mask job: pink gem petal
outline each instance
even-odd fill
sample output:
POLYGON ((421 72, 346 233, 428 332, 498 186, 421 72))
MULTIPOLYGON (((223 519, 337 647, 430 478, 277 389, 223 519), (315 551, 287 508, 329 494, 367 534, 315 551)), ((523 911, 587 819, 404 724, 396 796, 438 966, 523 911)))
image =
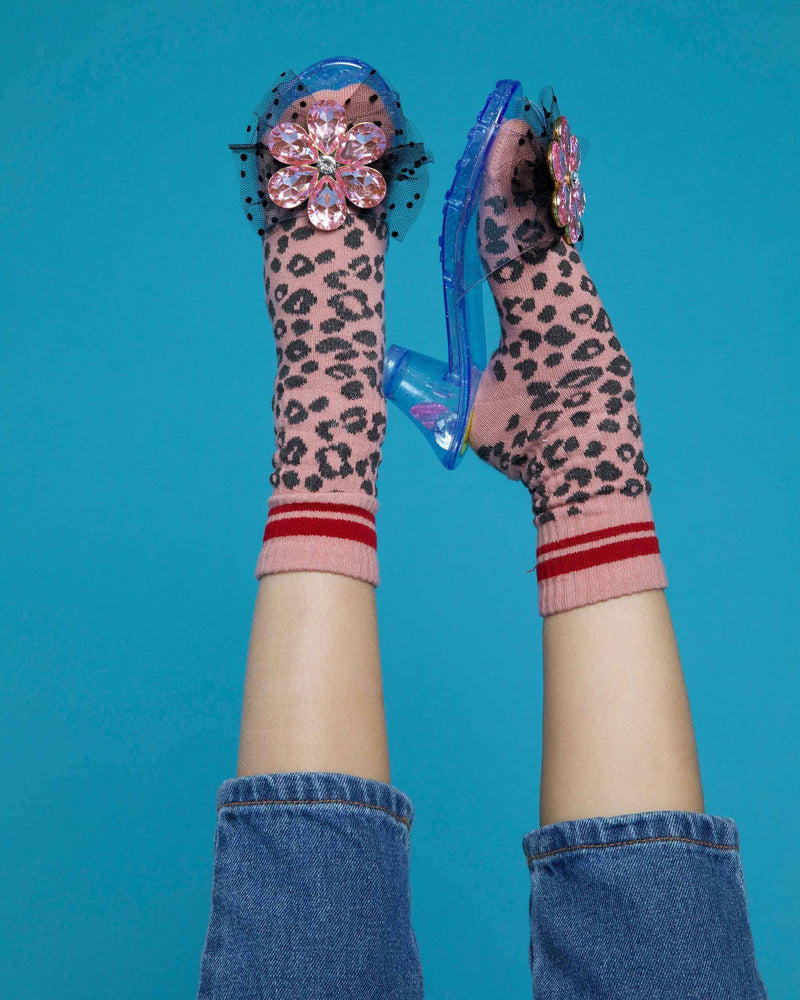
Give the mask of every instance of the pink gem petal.
POLYGON ((294 208, 300 205, 309 195, 318 177, 318 172, 315 168, 296 165, 289 165, 276 172, 270 179, 268 185, 269 198, 277 205, 284 208, 294 208))
POLYGON ((549 160, 552 176, 557 183, 564 183, 568 172, 567 161, 563 149, 560 144, 556 142, 551 142, 549 149, 549 160))
POLYGON ((311 136, 316 142, 323 153, 330 154, 347 130, 346 112, 338 102, 330 99, 318 100, 308 111, 308 129, 311 136))
POLYGON ((337 149, 336 157, 339 162, 346 165, 365 164, 373 162, 381 156, 387 147, 387 137, 381 128, 369 122, 364 122, 353 125, 337 149))
POLYGON ((271 129, 267 138, 267 146, 272 156, 280 162, 291 165, 312 164, 317 160, 317 154, 310 136, 301 128, 292 123, 280 123, 271 129))
POLYGON ((584 189, 581 183, 578 182, 573 186, 571 199, 572 203, 573 214, 576 219, 580 219, 585 210, 586 202, 586 198, 584 189))
POLYGON ((309 197, 308 206, 308 215, 313 227, 326 231, 333 231, 342 226, 346 217, 345 193, 338 181, 333 177, 327 175, 320 178, 314 186, 309 197))
POLYGON ((566 153, 569 151, 569 147, 571 136, 571 131, 566 117, 561 116, 556 120, 556 125, 558 132, 558 141, 566 153))
POLYGON ((358 207, 366 209, 373 208, 381 202, 386 194, 386 183, 379 171, 369 166, 361 165, 354 167, 343 167, 338 170, 336 176, 343 188, 348 199, 358 207))
POLYGON ((582 236, 583 228, 581 223, 578 219, 574 221, 571 221, 567 229, 567 234, 569 242, 574 245, 578 243, 582 236))
POLYGON ((574 135, 570 135, 568 149, 567 161, 569 169, 576 172, 579 168, 581 163, 581 156, 579 143, 577 139, 574 135))
POLYGON ((442 404, 436 403, 418 403, 411 407, 409 411, 410 415, 420 423, 424 427, 429 430, 433 428, 437 420, 442 413, 448 412, 448 408, 442 404))
POLYGON ((570 218, 571 199, 569 186, 563 185, 558 185, 556 191, 556 218, 559 225, 563 227, 568 225, 570 218))

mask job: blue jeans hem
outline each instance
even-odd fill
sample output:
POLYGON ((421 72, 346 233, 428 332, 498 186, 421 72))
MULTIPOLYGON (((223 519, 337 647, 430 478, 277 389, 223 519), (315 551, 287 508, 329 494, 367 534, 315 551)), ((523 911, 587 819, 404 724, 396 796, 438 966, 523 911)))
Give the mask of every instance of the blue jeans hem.
POLYGON ((580 850, 600 849, 619 846, 630 846, 658 841, 679 842, 724 850, 739 850, 739 836, 736 824, 732 819, 700 813, 666 810, 608 817, 599 817, 559 822, 530 832, 523 840, 523 848, 530 864, 551 859, 557 855, 580 850))
POLYGON ((414 816, 411 800, 397 788, 379 781, 346 774, 322 772, 285 772, 236 777, 226 780, 219 788, 217 796, 217 811, 228 808, 300 805, 331 805, 370 809, 386 814, 410 829, 414 816))

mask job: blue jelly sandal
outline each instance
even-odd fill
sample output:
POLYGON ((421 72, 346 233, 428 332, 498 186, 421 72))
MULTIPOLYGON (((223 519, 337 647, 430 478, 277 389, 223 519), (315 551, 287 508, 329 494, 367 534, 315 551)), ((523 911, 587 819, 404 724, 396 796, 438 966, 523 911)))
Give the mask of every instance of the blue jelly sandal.
MULTIPOLYGON (((497 83, 473 127, 445 200, 440 248, 449 358, 446 363, 395 345, 387 349, 384 379, 384 393, 417 425, 446 469, 456 468, 467 449, 471 414, 480 376, 486 364, 487 351, 484 315, 484 279, 522 254, 550 246, 562 235, 551 216, 556 210, 553 176, 546 171, 548 148, 558 136, 559 111, 551 89, 543 91, 538 104, 525 98, 520 81, 502 80, 497 83), (503 229, 503 238, 488 247, 486 234, 478 233, 478 208, 497 196, 502 199, 514 172, 515 226, 503 229), (527 176, 513 165, 493 160, 493 175, 488 169, 491 152, 505 128, 512 132, 513 146, 527 144, 529 151, 527 176)), ((493 304, 489 309, 493 328, 498 322, 493 304)))

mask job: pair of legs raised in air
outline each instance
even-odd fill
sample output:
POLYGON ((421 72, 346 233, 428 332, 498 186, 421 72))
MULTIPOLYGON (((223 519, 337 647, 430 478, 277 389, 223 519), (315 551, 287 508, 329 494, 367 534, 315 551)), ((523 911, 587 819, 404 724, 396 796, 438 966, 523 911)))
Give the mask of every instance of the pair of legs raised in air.
MULTIPOLYGON (((541 822, 660 809, 704 809, 690 711, 663 588, 665 581, 654 533, 630 364, 578 254, 562 241, 547 253, 528 253, 491 273, 490 282, 501 319, 502 341, 481 382, 472 421, 471 444, 480 456, 532 491, 542 548, 550 544, 553 555, 595 554, 602 562, 543 579, 545 695, 541 822)), ((377 475, 386 417, 380 379, 385 341, 384 284, 385 230, 353 219, 332 233, 313 229, 300 220, 273 231, 264 242, 267 303, 276 330, 279 370, 273 406, 277 441, 270 520, 259 566, 259 587, 249 653, 238 773, 331 771, 390 780, 375 605, 376 561, 370 542, 346 536, 349 525, 373 532, 377 475), (331 521, 346 537, 326 536, 331 521)), ((496 205, 495 191, 511 196, 511 173, 494 179, 482 213, 485 255, 514 222, 507 202, 496 205)), ((514 122, 495 146, 495 159, 507 171, 514 122)))
MULTIPOLYGON (((540 828, 524 838, 532 880, 531 962, 537 998, 764 997, 755 966, 732 821, 706 816, 688 697, 664 591, 666 582, 654 530, 630 363, 576 250, 557 239, 489 272, 502 330, 502 341, 483 374, 474 407, 469 441, 478 456, 530 490, 537 530, 538 603, 543 616, 544 709, 540 828)), ((317 230, 303 214, 277 222, 263 237, 266 296, 277 344, 278 368, 273 404, 277 447, 247 667, 237 775, 220 789, 213 904, 200 987, 200 997, 421 997, 422 977, 409 911, 408 856, 411 804, 390 782, 375 598, 377 479, 386 422, 381 380, 384 350, 384 263, 388 232, 379 218, 351 213, 335 231, 317 230)), ((484 257, 502 245, 514 200, 506 150, 498 146, 494 196, 481 206, 479 229, 484 257)), ((349 91, 311 95, 346 106, 349 91)), ((507 586, 531 586, 524 573, 507 586)))

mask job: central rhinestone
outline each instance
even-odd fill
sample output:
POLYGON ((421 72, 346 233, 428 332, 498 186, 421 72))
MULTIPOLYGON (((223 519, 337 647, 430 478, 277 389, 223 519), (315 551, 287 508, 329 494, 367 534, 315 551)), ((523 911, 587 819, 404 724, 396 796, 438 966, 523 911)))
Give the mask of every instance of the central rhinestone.
POLYGON ((335 158, 331 155, 325 154, 321 154, 316 164, 316 165, 321 175, 333 175, 336 173, 337 165, 335 158))
POLYGON ((568 180, 568 184, 573 187, 577 186, 579 182, 579 176, 577 171, 572 171, 569 176, 568 180))

